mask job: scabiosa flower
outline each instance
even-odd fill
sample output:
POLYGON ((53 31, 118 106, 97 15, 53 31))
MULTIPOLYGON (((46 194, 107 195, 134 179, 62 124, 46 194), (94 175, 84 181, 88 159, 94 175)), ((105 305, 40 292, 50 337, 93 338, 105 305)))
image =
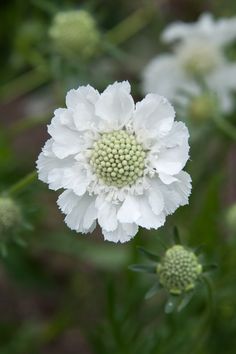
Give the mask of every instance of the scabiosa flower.
POLYGON ((165 223, 166 216, 173 213, 179 206, 187 204, 191 188, 191 178, 183 169, 189 157, 188 130, 182 122, 176 122, 174 109, 165 98, 156 94, 149 94, 140 102, 135 105, 130 92, 130 84, 126 81, 110 85, 101 94, 89 85, 68 92, 66 99, 67 108, 57 109, 48 130, 51 137, 46 143, 38 159, 37 164, 39 179, 49 184, 49 188, 56 190, 62 188, 66 189, 58 199, 59 208, 66 216, 65 221, 68 227, 82 233, 92 232, 96 225, 96 221, 100 225, 105 239, 114 242, 127 242, 137 233, 139 226, 149 229, 157 229, 165 223))
POLYGON ((88 12, 83 10, 77 11, 70 11, 60 12, 55 15, 52 25, 49 31, 49 34, 58 52, 67 57, 73 57, 78 56, 84 59, 91 57, 95 52, 97 48, 100 39, 100 35, 95 22, 92 16, 88 12))
POLYGON ((221 111, 225 113, 231 112, 234 107, 233 93, 236 89, 236 64, 230 62, 226 57, 224 51, 225 46, 236 39, 236 18, 214 21, 210 14, 203 14, 197 22, 190 24, 180 22, 169 25, 163 33, 162 38, 164 42, 169 43, 177 40, 178 42, 174 49, 173 54, 162 54, 152 60, 143 71, 143 92, 157 92, 163 95, 172 101, 182 101, 185 92, 197 92, 201 89, 198 82, 204 82, 207 88, 211 91, 217 94, 221 111))
POLYGON ((202 266, 199 262, 197 256, 191 251, 185 248, 181 245, 174 245, 166 251, 166 252, 160 263, 157 266, 157 272, 159 277, 159 281, 161 285, 165 288, 172 294, 178 295, 182 293, 193 289, 197 280, 202 272, 202 266))

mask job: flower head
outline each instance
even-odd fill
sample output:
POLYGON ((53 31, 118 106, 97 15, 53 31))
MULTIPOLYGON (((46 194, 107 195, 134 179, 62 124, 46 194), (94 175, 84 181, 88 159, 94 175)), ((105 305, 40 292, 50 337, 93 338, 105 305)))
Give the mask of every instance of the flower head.
POLYGON ((202 272, 202 266, 199 262, 197 256, 192 252, 180 245, 175 245, 167 250, 162 260, 157 266, 157 271, 159 278, 160 284, 165 288, 172 294, 178 295, 184 292, 187 292, 195 287, 195 283, 199 276, 202 272))
POLYGON ((99 41, 100 36, 93 18, 88 12, 83 10, 73 11, 60 12, 56 14, 53 20, 53 23, 49 31, 49 34, 55 45, 58 51, 63 55, 71 57, 75 56, 79 56, 83 58, 87 58, 92 56, 95 52, 97 48, 99 41))
POLYGON ((10 232, 18 227, 21 221, 21 214, 20 209, 16 203, 11 199, 7 197, 0 197, 0 234, 6 234, 4 233, 10 232))
POLYGON ((162 36, 163 41, 168 43, 177 40, 177 45, 175 46, 172 54, 162 54, 152 60, 143 71, 143 90, 145 93, 150 91, 162 94, 171 100, 182 103, 186 97, 185 93, 191 92, 202 91, 199 82, 203 82, 208 90, 217 94, 221 111, 225 113, 231 112, 234 106, 233 92, 236 91, 236 64, 229 62, 224 52, 224 47, 236 38, 236 18, 214 21, 211 15, 204 13, 196 23, 188 24, 180 22, 175 23, 167 27, 162 36))
POLYGON ((128 82, 115 83, 107 87, 101 94, 90 86, 82 86, 75 90, 69 91, 66 98, 67 109, 57 109, 48 130, 51 137, 46 143, 38 159, 37 164, 39 179, 49 184, 49 188, 56 190, 62 188, 66 189, 58 199, 58 206, 66 216, 65 223, 73 230, 84 233, 93 232, 97 222, 101 226, 105 239, 115 242, 127 242, 138 232, 138 225, 148 229, 157 229, 165 223, 166 216, 173 213, 179 206, 187 204, 191 188, 191 178, 186 172, 182 171, 189 157, 188 130, 182 122, 176 122, 174 109, 165 98, 155 94, 149 94, 140 102, 135 105, 130 92, 130 86, 128 82))

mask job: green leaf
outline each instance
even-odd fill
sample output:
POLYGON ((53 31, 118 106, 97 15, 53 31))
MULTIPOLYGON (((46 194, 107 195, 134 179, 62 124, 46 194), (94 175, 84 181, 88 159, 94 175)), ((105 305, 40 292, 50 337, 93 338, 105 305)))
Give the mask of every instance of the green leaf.
POLYGON ((174 312, 178 304, 179 300, 179 296, 176 296, 170 295, 167 302, 165 306, 165 312, 166 314, 170 314, 170 313, 174 312))
POLYGON ((148 265, 136 264, 132 264, 134 265, 130 265, 128 268, 133 271, 138 272, 142 272, 151 273, 155 274, 156 272, 156 266, 154 265, 148 265))
POLYGON ((203 265, 203 271, 204 273, 213 271, 217 269, 218 267, 218 265, 216 264, 210 264, 208 265, 203 265))
POLYGON ((143 254, 144 256, 150 260, 155 262, 159 262, 160 260, 160 256, 149 251, 143 248, 138 246, 137 249, 138 247, 139 252, 143 254))
POLYGON ((173 232, 174 234, 174 240, 175 244, 180 245, 181 245, 181 241, 178 229, 175 225, 173 232))
POLYGON ((160 285, 157 281, 147 292, 145 296, 146 301, 148 299, 149 299, 155 295, 160 289, 160 285))
POLYGON ((182 298, 178 305, 177 310, 179 313, 182 310, 188 305, 192 298, 194 293, 194 291, 189 291, 191 292, 186 293, 182 298))

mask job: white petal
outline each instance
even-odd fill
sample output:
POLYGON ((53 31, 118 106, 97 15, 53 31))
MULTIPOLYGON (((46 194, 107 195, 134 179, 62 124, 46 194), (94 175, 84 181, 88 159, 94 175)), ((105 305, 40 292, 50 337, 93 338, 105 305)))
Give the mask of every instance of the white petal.
POLYGON ((159 152, 154 153, 153 157, 151 161, 152 165, 156 170, 157 172, 166 174, 167 175, 174 175, 178 173, 182 170, 186 163, 189 157, 189 146, 188 141, 189 135, 188 130, 184 123, 180 122, 175 122, 172 129, 168 135, 161 141, 157 145, 153 147, 153 152, 158 147, 159 152))
POLYGON ((146 196, 140 196, 137 198, 139 203, 139 207, 141 214, 140 218, 137 220, 137 224, 145 228, 149 229, 153 228, 156 229, 162 226, 165 222, 165 217, 164 213, 160 213, 159 215, 154 214, 154 213, 150 205, 146 196))
POLYGON ((52 150, 53 140, 49 139, 46 143, 41 152, 36 163, 38 172, 39 179, 44 182, 49 184, 50 189, 56 190, 62 187, 62 177, 64 170, 73 164, 73 160, 69 157, 70 158, 61 159, 57 158, 57 157, 52 150))
POLYGON ((59 208, 64 214, 68 214, 71 213, 71 212, 77 204, 79 200, 77 196, 70 190, 66 190, 60 195, 57 201, 59 208))
POLYGON ((173 100, 178 92, 179 88, 188 90, 190 85, 190 81, 183 69, 182 66, 177 59, 176 55, 160 55, 155 58, 144 68, 142 86, 144 94, 155 93, 163 96, 167 98, 171 101, 173 100))
POLYGON ((134 237, 138 230, 138 226, 134 224, 119 224, 115 231, 111 231, 113 232, 108 232, 105 230, 103 230, 104 238, 106 240, 117 243, 117 242, 121 242, 122 243, 127 242, 134 237))
POLYGON ((144 130, 146 135, 151 138, 157 138, 163 136, 168 133, 171 129, 174 121, 175 112, 168 100, 163 97, 156 94, 148 94, 142 101, 137 103, 136 108, 134 115, 134 128, 138 135, 143 135, 142 133, 144 130))
POLYGON ((103 229, 109 232, 114 231, 117 227, 118 223, 117 218, 117 209, 116 205, 112 204, 112 202, 107 201, 102 197, 104 196, 98 196, 96 200, 96 207, 98 211, 98 222, 102 229, 103 229))
POLYGON ((79 196, 83 195, 86 191, 89 184, 91 180, 91 177, 86 169, 78 163, 75 163, 77 164, 73 164, 70 168, 68 168, 63 171, 62 182, 62 187, 68 189, 72 189, 76 195, 77 194, 79 196))
POLYGON ((81 86, 77 89, 73 89, 68 92, 66 98, 66 104, 68 108, 74 109, 80 103, 92 104, 94 105, 98 99, 99 95, 98 91, 89 85, 85 86, 81 86))
POLYGON ((126 81, 119 83, 117 82, 112 85, 109 85, 103 93, 101 94, 99 99, 96 104, 95 113, 106 122, 107 130, 113 130, 122 128, 130 119, 132 116, 134 108, 134 104, 132 96, 130 94, 130 84, 126 81))
MULTIPOLYGON (((71 229, 83 233, 92 232, 96 225, 95 221, 96 217, 96 213, 94 203, 95 205, 95 199, 87 194, 85 194, 81 197, 76 196, 77 200, 76 204, 71 211, 67 213, 65 220, 66 225, 71 229)), ((62 203, 62 199, 58 199, 58 204, 60 208, 66 210, 66 211, 71 210, 67 207, 62 203)), ((72 197, 75 198, 75 195, 72 197)), ((65 204, 65 198, 64 201, 65 204)))
POLYGON ((165 207, 165 211, 166 215, 171 214, 180 206, 182 206, 188 204, 188 199, 191 192, 191 178, 188 173, 184 172, 186 171, 182 171, 177 175, 175 176, 177 180, 177 181, 172 183, 168 185, 162 184, 160 186, 164 199, 165 207))
POLYGON ((117 218, 120 222, 125 223, 131 223, 136 222, 137 219, 141 216, 138 203, 137 202, 135 197, 133 196, 127 195, 127 196, 124 201, 117 214, 117 218))
POLYGON ((55 154, 57 157, 62 159, 66 157, 77 153, 81 150, 82 142, 83 142, 82 137, 79 133, 71 129, 67 126, 62 124, 59 120, 54 117, 51 122, 51 123, 48 127, 48 132, 51 136, 53 138, 53 142, 52 149, 55 154))
POLYGON ((164 207, 164 201, 163 196, 160 189, 159 185, 156 181, 156 179, 150 179, 150 183, 151 187, 148 191, 148 200, 152 210, 154 213, 154 214, 158 215, 163 211, 164 207))

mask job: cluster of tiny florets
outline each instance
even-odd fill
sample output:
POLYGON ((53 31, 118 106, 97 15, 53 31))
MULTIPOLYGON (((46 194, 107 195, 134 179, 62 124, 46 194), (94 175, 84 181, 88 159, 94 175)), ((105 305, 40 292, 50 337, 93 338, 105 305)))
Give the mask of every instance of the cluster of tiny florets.
POLYGON ((167 250, 161 262, 157 267, 157 272, 159 276, 159 280, 162 286, 166 288, 170 293, 178 295, 184 292, 186 292, 194 288, 197 279, 202 271, 202 267, 198 260, 197 256, 192 252, 179 245, 176 245, 167 250))
POLYGON ((110 186, 114 186, 120 188, 125 186, 134 184, 138 178, 142 177, 144 173, 145 160, 146 154, 141 144, 137 142, 136 137, 132 134, 124 130, 115 131, 102 134, 100 139, 93 145, 92 154, 91 152, 90 162, 97 176, 106 184, 110 186))
POLYGON ((6 197, 1 197, 0 200, 0 233, 4 233, 8 231, 12 231, 14 229, 18 227, 21 219, 21 214, 19 206, 11 199, 6 197))
POLYGON ((87 58, 93 55, 97 48, 100 36, 93 18, 88 12, 83 10, 73 11, 61 12, 57 14, 54 18, 53 23, 50 29, 49 34, 53 41, 58 51, 62 54, 66 56, 73 56, 77 55, 84 58, 87 58))

